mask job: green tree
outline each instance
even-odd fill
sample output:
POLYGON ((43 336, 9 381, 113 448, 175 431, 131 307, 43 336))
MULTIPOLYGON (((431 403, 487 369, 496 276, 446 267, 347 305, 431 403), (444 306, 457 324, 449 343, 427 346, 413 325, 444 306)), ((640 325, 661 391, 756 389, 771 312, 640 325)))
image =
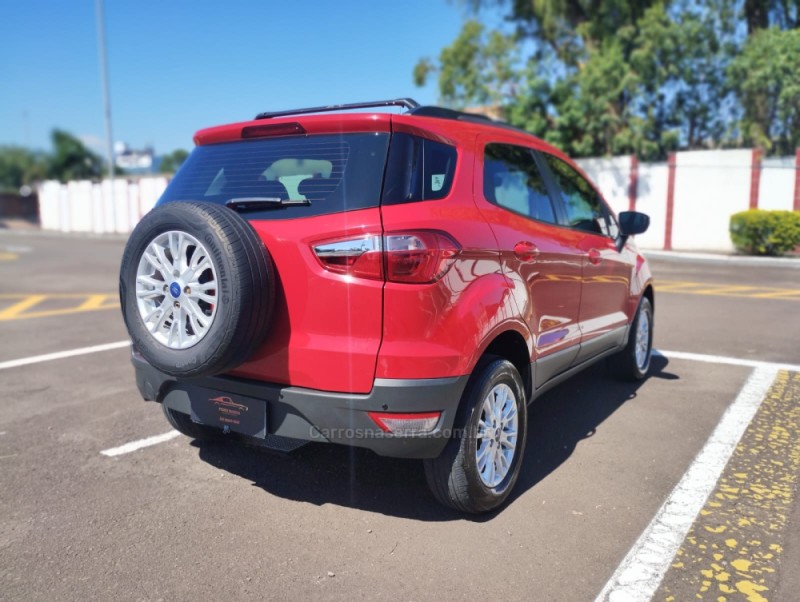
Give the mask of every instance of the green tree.
POLYGON ((514 37, 497 31, 487 33, 483 25, 474 20, 469 20, 464 25, 456 40, 441 51, 437 65, 430 58, 423 58, 416 65, 414 71, 414 81, 419 86, 424 85, 430 75, 437 72, 440 96, 446 104, 455 106, 486 105, 500 106, 509 97, 513 95, 514 85, 518 76, 515 64, 518 59, 514 37))
POLYGON ((51 135, 53 151, 49 159, 49 177, 65 182, 71 180, 88 179, 98 177, 102 174, 103 164, 99 156, 89 150, 80 140, 63 130, 55 129, 51 135))
POLYGON ((800 29, 782 31, 775 27, 758 31, 749 38, 741 54, 734 59, 729 71, 731 82, 737 91, 743 107, 743 115, 740 126, 744 144, 759 146, 779 154, 791 154, 800 144, 800 61, 800 29))
POLYGON ((742 10, 747 27, 748 34, 752 35, 759 30, 774 26, 783 29, 793 29, 800 26, 800 0, 743 0, 742 10))
POLYGON ((728 146, 742 141, 741 130, 750 143, 784 136, 770 148, 788 148, 787 132, 797 131, 791 107, 797 105, 793 91, 797 75, 785 75, 790 68, 798 73, 790 58, 798 56, 788 37, 780 41, 774 35, 762 43, 763 57, 780 51, 781 64, 772 66, 770 76, 744 78, 742 65, 755 66, 757 50, 747 50, 759 32, 771 26, 787 30, 800 24, 800 0, 708 0, 702 3, 691 0, 462 0, 476 10, 503 10, 514 34, 488 31, 475 20, 467 22, 456 40, 434 61, 425 58, 415 68, 415 82, 422 86, 431 74, 437 73, 441 102, 458 108, 489 102, 501 105, 508 121, 544 138, 575 156, 633 153, 647 159, 664 158, 670 150, 728 146), (763 90, 777 91, 771 113, 763 90), (507 46, 490 44, 491 39, 504 40, 507 46), (784 79, 778 94, 776 86, 778 76, 784 79), (502 55, 510 47, 514 53, 502 55))
POLYGON ((189 154, 186 150, 178 149, 171 153, 164 155, 161 159, 161 163, 158 170, 162 173, 172 173, 174 174, 187 158, 189 154))
POLYGON ((16 192, 24 185, 30 185, 46 178, 48 171, 47 158, 44 154, 20 147, 12 146, 0 147, 0 190, 16 192))

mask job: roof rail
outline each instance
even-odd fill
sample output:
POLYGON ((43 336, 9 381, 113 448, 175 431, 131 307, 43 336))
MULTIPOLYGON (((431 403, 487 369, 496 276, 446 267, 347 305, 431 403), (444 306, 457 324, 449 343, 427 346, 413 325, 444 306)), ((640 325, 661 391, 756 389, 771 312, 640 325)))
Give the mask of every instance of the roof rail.
POLYGON ((410 114, 418 116, 432 117, 468 121, 487 122, 494 123, 494 120, 485 115, 477 113, 470 113, 442 107, 434 106, 420 106, 410 110, 410 114))
POLYGON ((410 115, 464 121, 484 124, 499 128, 529 135, 531 133, 514 126, 506 122, 493 119, 485 115, 477 113, 471 113, 435 106, 421 106, 409 111, 410 115))
POLYGON ((410 98, 394 99, 325 106, 301 108, 297 109, 272 112, 264 112, 257 115, 255 119, 259 120, 294 115, 314 113, 342 111, 356 109, 395 106, 403 107, 412 111, 421 107, 419 103, 410 98))

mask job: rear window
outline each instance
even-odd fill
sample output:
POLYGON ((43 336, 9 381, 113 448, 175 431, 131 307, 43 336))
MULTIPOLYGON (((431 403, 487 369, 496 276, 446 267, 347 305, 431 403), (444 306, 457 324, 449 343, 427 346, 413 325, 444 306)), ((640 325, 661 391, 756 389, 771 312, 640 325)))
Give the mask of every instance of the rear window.
POLYGON ((454 176, 457 154, 454 147, 438 142, 403 133, 395 133, 392 138, 383 196, 383 204, 394 204, 439 199, 444 198, 449 193, 454 176))
POLYGON ((284 137, 248 140, 197 147, 181 167, 158 203, 182 200, 205 201, 221 204, 233 199, 263 197, 310 201, 310 206, 296 205, 261 211, 248 211, 247 217, 253 219, 278 219, 307 217, 379 206, 382 182, 390 134, 382 133, 359 133, 353 134, 284 137))

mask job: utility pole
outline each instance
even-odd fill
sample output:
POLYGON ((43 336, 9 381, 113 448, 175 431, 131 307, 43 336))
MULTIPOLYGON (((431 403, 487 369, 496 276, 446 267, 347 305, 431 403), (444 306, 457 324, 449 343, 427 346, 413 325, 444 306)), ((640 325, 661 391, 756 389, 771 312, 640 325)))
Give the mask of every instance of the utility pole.
POLYGON ((112 227, 112 231, 116 231, 116 209, 114 195, 114 158, 110 99, 105 29, 105 21, 103 0, 95 0, 98 37, 98 45, 100 61, 101 80, 103 92, 107 153, 112 227))

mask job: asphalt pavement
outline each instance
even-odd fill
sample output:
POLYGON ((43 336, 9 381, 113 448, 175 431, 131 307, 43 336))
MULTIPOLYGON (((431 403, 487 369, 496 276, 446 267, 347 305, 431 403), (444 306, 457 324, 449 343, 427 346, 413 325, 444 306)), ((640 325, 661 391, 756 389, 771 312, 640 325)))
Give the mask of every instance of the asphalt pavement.
MULTIPOLYGON (((110 457, 101 453, 170 432, 158 405, 140 400, 126 346, 85 353, 88 347, 126 341, 126 334, 116 302, 116 277, 124 241, 0 232, 0 600, 355 599, 428 599, 587 600, 626 586, 625 570, 636 572, 645 556, 634 554, 682 482, 691 484, 699 505, 687 520, 691 529, 672 542, 656 599, 750 599, 748 592, 770 600, 796 600, 800 559, 800 513, 797 492, 800 446, 794 426, 800 395, 785 367, 800 364, 800 270, 654 259, 656 346, 666 354, 655 358, 652 376, 638 386, 616 382, 598 365, 539 399, 533 407, 525 463, 514 496, 500 512, 468 518, 440 507, 426 488, 420 462, 382 458, 362 450, 313 443, 288 456, 222 443, 200 443, 178 435, 110 457), (765 519, 773 549, 768 559, 752 544, 730 548, 735 557, 700 559, 689 538, 721 528, 707 503, 731 493, 721 486, 781 497, 783 521, 765 519), (771 449, 771 459, 786 464, 781 489, 766 489, 771 474, 749 464, 746 473, 733 468, 737 455, 697 481, 685 480, 709 446, 746 401, 756 414, 742 421, 743 437, 755 451, 774 434, 785 446, 771 449), (43 360, 38 356, 75 350, 77 354, 43 360), (696 559, 678 568, 683 553, 696 559), (768 376, 763 388, 753 378, 768 376)), ((756 540, 740 525, 736 542, 756 540)), ((735 502, 725 520, 740 521, 735 502)))

